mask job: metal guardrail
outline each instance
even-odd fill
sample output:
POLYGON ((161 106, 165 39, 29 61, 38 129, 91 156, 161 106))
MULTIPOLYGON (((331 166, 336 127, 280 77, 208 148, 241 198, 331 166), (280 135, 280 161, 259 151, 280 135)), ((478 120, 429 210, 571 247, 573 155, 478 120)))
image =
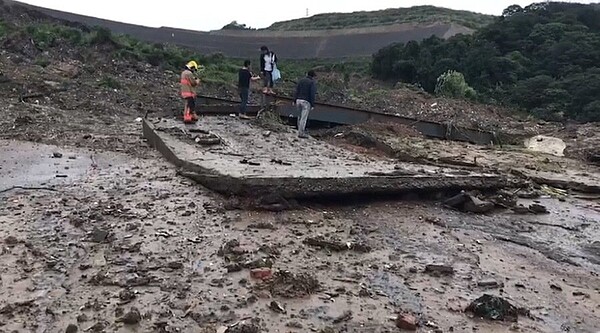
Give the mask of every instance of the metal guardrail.
MULTIPOLYGON (((345 106, 326 103, 316 103, 316 111, 310 113, 309 120, 323 122, 346 125, 354 125, 371 121, 385 123, 393 123, 411 126, 425 136, 430 137, 448 140, 468 142, 482 145, 499 143, 498 137, 495 133, 430 121, 426 121, 370 110, 364 110, 345 106)), ((277 112, 283 117, 292 117, 297 118, 300 114, 300 110, 293 106, 291 98, 278 96, 276 97, 268 96, 268 102, 275 102, 277 112), (277 103, 277 101, 284 101, 284 103, 277 103)), ((206 96, 199 96, 200 110, 202 113, 202 106, 211 110, 215 110, 215 104, 227 104, 225 107, 221 106, 224 114, 232 112, 232 108, 226 106, 237 107, 239 102, 231 100, 206 96)), ((251 106, 252 110, 256 109, 256 106, 251 106)))

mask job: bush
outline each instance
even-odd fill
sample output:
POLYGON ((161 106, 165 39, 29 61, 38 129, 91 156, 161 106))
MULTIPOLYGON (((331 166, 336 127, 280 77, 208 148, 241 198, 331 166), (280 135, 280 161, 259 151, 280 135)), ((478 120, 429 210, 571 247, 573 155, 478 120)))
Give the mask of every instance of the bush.
POLYGON ((93 45, 98 45, 114 43, 113 37, 111 31, 105 28, 99 27, 97 28, 96 28, 92 38, 91 37, 90 43, 93 45))
POLYGON ((450 70, 443 74, 439 76, 435 89, 435 94, 441 96, 455 98, 463 98, 476 99, 477 95, 476 91, 471 87, 467 83, 463 74, 459 72, 450 70))

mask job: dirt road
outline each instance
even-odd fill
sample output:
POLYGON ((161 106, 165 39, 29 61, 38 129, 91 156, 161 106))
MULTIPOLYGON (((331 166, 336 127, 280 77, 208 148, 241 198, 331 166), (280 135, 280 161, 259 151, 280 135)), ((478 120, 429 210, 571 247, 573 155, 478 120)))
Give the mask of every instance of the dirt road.
POLYGON ((175 175, 174 169, 159 158, 142 160, 118 153, 95 153, 85 150, 3 141, 0 183, 52 189, 14 189, 0 193, 0 229, 1 251, 0 330, 7 332, 59 332, 74 324, 81 330, 115 332, 146 331, 169 332, 212 332, 250 317, 227 332, 398 332, 393 320, 399 313, 410 312, 420 318, 421 331, 458 332, 506 332, 509 328, 527 332, 592 332, 599 327, 600 236, 599 213, 588 203, 569 199, 566 203, 544 199, 552 213, 541 219, 536 217, 521 218, 509 213, 483 217, 450 211, 435 203, 399 202, 368 203, 347 202, 344 206, 310 203, 304 209, 280 213, 235 210, 235 205, 175 175), (486 293, 499 295, 531 311, 532 319, 523 316, 518 323, 493 323, 470 319, 463 311, 471 301, 486 293), (267 284, 251 277, 250 268, 271 267, 276 277, 267 284), (453 274, 432 277, 425 269, 430 263, 452 266, 453 274), (324 246, 323 239, 341 246, 324 246))

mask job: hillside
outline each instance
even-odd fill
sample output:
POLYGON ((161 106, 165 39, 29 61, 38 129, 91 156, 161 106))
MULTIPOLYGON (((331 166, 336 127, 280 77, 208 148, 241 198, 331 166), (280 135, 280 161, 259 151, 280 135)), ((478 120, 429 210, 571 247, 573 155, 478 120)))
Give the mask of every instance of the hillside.
POLYGON ((15 1, 5 0, 7 11, 12 5, 33 10, 40 15, 45 15, 66 21, 107 28, 114 33, 125 34, 151 43, 165 43, 190 48, 205 54, 214 53, 221 53, 226 56, 240 58, 248 57, 253 58, 257 56, 257 49, 262 45, 266 44, 278 52, 280 58, 297 59, 328 58, 333 59, 356 57, 368 57, 381 48, 394 42, 407 42, 413 40, 422 40, 433 35, 442 38, 446 38, 462 33, 468 33, 472 31, 460 25, 440 22, 423 24, 409 23, 358 29, 326 30, 296 32, 263 30, 257 31, 225 31, 201 32, 166 27, 154 28, 128 24, 27 5, 15 1))
POLYGON ((581 121, 600 121, 600 65, 600 12, 597 6, 552 2, 534 4, 524 8, 515 5, 506 9, 501 19, 470 36, 464 35, 445 40, 433 37, 420 43, 395 44, 379 51, 374 58, 373 73, 378 78, 419 84, 430 92, 434 92, 440 75, 449 70, 456 70, 464 74, 467 83, 479 92, 479 99, 498 102, 518 107, 545 119, 558 120, 573 119, 581 121))
POLYGON ((349 13, 330 13, 315 15, 310 17, 281 22, 277 22, 270 26, 267 30, 288 31, 321 30, 334 29, 362 28, 367 27, 390 25, 395 24, 419 24, 440 23, 457 24, 472 29, 478 29, 494 22, 494 16, 475 13, 467 11, 460 11, 432 6, 416 6, 408 8, 396 8, 377 11, 361 11, 349 13))

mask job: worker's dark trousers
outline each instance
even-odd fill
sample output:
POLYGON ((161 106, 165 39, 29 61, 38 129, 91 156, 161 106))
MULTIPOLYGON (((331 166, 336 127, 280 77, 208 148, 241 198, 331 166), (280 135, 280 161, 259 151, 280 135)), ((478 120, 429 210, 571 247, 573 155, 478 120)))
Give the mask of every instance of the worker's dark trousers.
POLYGON ((245 115, 247 111, 247 107, 249 98, 249 92, 250 94, 249 88, 239 88, 239 95, 241 99, 240 109, 239 111, 241 115, 245 115))

